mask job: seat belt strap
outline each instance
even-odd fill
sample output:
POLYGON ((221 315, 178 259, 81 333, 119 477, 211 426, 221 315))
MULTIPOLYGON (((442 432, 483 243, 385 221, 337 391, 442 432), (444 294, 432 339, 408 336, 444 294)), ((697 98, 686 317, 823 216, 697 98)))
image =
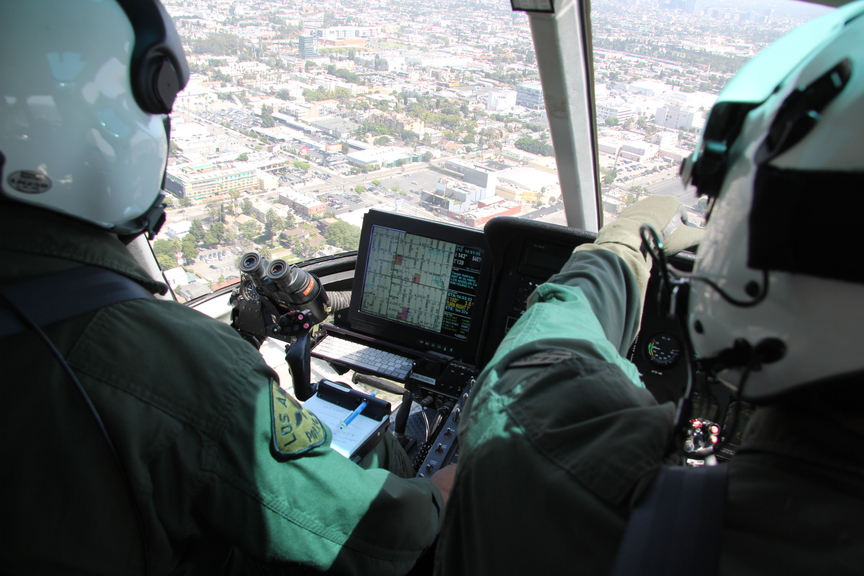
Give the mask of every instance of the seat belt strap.
POLYGON ((692 467, 664 466, 645 496, 633 510, 616 559, 612 576, 638 576, 642 575, 687 576, 697 571, 702 576, 716 575, 719 570, 720 551, 726 495, 727 465, 692 467))
MULTIPOLYGON (((92 266, 82 266, 0 287, 0 293, 22 311, 40 327, 48 325, 127 300, 154 297, 147 289, 133 280, 112 271, 92 266)), ((14 310, 0 302, 0 338, 13 335, 31 329, 14 310)))

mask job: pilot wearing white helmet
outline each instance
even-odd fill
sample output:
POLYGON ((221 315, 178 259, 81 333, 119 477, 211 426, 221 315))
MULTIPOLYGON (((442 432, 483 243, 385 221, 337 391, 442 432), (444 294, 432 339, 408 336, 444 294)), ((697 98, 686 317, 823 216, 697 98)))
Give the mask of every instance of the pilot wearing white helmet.
MULTIPOLYGON (((864 267, 857 255, 861 239, 857 228, 864 206, 864 3, 857 1, 792 31, 744 67, 721 94, 708 119, 697 152, 683 165, 682 176, 711 199, 707 233, 699 248, 695 271, 686 275, 667 268, 659 247, 675 252, 697 237, 682 221, 677 200, 655 195, 632 206, 601 230, 595 243, 577 248, 561 272, 539 287, 475 385, 461 422, 459 467, 437 552, 437 574, 724 574, 859 574, 864 566, 864 353, 864 267), (706 478, 714 471, 728 472, 717 488, 666 492, 655 479, 673 477, 659 471, 682 454, 680 429, 691 421, 690 402, 657 404, 625 356, 637 333, 651 261, 654 257, 697 358, 700 378, 708 374, 731 389, 737 407, 744 401, 756 406, 739 448, 729 463, 686 469, 680 478, 706 478), (707 501, 720 502, 708 516, 687 513, 707 501), (672 527, 680 516, 688 519, 682 531, 672 527), (639 547, 659 533, 654 545, 639 547)), ((733 411, 720 448, 727 446, 741 411, 733 411)))
POLYGON ((450 480, 399 477, 382 467, 413 476, 411 462, 398 444, 381 452, 380 467, 363 468, 330 448, 331 433, 317 418, 281 389, 276 375, 259 354, 230 327, 185 306, 152 298, 168 288, 148 275, 123 244, 138 236, 155 234, 162 222, 162 186, 168 153, 168 114, 189 76, 183 51, 171 20, 158 0, 11 0, 0 4, 0 345, 2 370, 0 500, 0 572, 7 574, 228 574, 260 570, 270 574, 322 572, 404 575, 435 540, 450 480), (110 304, 100 299, 133 285, 135 297, 110 304), (96 308, 78 310, 80 301, 96 302, 96 308), (93 283, 107 273, 110 283, 93 283), (78 313, 61 318, 71 308, 78 313))

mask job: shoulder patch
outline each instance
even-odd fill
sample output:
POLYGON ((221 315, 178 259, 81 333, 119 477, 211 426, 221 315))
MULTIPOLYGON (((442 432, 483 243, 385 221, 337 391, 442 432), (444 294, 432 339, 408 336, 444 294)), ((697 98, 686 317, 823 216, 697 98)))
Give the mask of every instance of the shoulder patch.
POLYGON ((271 452, 274 458, 280 461, 285 461, 299 456, 324 443, 327 437, 325 428, 318 418, 282 389, 275 379, 271 379, 271 419, 272 431, 271 452))
POLYGON ((507 369, 514 368, 539 367, 550 366, 575 357, 577 356, 574 352, 562 349, 552 349, 538 352, 514 361, 507 365, 507 369))

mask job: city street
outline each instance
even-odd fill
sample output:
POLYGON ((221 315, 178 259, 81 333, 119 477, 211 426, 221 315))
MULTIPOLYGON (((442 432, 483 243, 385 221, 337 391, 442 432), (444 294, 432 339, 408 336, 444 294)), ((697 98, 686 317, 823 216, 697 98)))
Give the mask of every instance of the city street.
POLYGON ((696 191, 693 186, 685 188, 681 180, 676 175, 676 177, 647 186, 648 189, 651 194, 668 195, 677 197, 685 206, 692 208, 696 206, 698 199, 696 195, 696 191))

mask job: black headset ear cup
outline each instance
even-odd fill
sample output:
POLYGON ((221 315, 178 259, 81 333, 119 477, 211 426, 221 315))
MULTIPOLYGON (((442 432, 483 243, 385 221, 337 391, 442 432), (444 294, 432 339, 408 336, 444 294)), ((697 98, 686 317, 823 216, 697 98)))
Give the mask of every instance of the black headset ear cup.
POLYGON ((150 114, 170 114, 176 97, 188 80, 189 72, 181 41, 166 10, 159 0, 117 0, 129 19, 135 34, 135 43, 130 64, 131 82, 136 102, 142 110, 150 114))
POLYGON ((136 85, 138 100, 142 109, 151 114, 169 114, 178 93, 182 87, 180 78, 170 58, 164 54, 157 53, 149 55, 139 70, 136 85))
POLYGON ((175 100, 178 93, 182 88, 181 82, 179 76, 170 59, 165 56, 159 56, 160 61, 157 65, 152 82, 152 90, 162 109, 158 112, 167 114, 171 112, 175 100))

